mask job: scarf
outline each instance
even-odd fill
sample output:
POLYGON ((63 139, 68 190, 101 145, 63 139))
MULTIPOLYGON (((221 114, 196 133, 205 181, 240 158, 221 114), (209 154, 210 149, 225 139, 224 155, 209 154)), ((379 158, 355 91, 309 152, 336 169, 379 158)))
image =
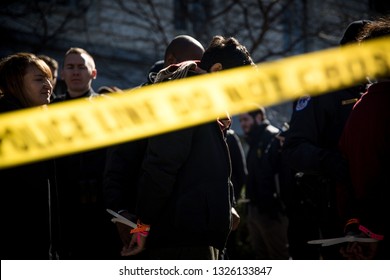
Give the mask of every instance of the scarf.
POLYGON ((181 79, 187 77, 189 71, 192 71, 196 73, 204 73, 204 70, 200 69, 197 64, 200 61, 186 61, 176 64, 169 65, 168 67, 164 68, 158 72, 154 81, 154 83, 157 83, 169 80, 181 79))

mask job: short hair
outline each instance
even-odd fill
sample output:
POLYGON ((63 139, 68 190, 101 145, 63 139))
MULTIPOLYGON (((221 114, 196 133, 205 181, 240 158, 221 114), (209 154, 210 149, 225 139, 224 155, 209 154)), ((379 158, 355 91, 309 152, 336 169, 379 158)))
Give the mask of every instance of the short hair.
POLYGON ((259 107, 253 110, 248 112, 248 113, 251 117, 255 119, 258 114, 262 115, 263 119, 267 119, 266 112, 264 107, 259 107))
POLYGON ((95 69, 95 63, 93 57, 84 49, 77 47, 71 47, 65 54, 65 59, 68 55, 73 54, 85 54, 89 57, 89 61, 86 62, 89 63, 92 69, 95 69))
POLYGON ((52 74, 51 70, 47 64, 43 60, 39 58, 35 55, 31 53, 20 52, 15 54, 10 55, 2 59, 0 63, 0 97, 7 94, 12 95, 18 99, 25 107, 29 107, 24 91, 24 84, 23 80, 29 66, 34 66, 44 73, 44 74, 48 79, 52 80, 52 74))
POLYGON ((358 41, 360 42, 372 39, 381 37, 388 36, 390 35, 390 16, 386 16, 388 17, 382 17, 368 23, 363 27, 359 35, 358 36, 358 41))
POLYGON ((223 68, 224 69, 228 69, 241 66, 248 65, 255 65, 250 55, 245 46, 239 43, 238 40, 233 37, 226 38, 222 36, 218 35, 214 36, 211 42, 205 52, 202 58, 200 63, 200 67, 208 72, 212 66, 216 63, 221 63, 223 68))
POLYGON ((365 25, 371 21, 368 20, 356 20, 358 21, 354 21, 349 24, 344 32, 342 39, 340 41, 340 45, 345 45, 358 42, 358 38, 359 34, 365 25))

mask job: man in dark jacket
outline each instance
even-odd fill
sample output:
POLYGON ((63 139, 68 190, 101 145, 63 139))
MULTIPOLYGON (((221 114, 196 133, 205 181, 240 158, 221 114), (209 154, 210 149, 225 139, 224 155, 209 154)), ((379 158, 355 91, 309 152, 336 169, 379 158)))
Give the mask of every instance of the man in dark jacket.
POLYGON ((245 135, 249 148, 246 159, 247 161, 248 174, 246 184, 246 196, 249 200, 247 223, 250 240, 254 254, 257 259, 289 259, 287 232, 288 220, 283 210, 283 204, 281 203, 280 192, 279 177, 278 173, 280 152, 276 149, 271 149, 273 142, 280 141, 275 137, 279 133, 279 129, 271 125, 266 117, 265 108, 261 108, 247 113, 239 114, 240 124, 245 135))
MULTIPOLYGON (((134 232, 130 246, 123 254, 128 255, 133 255, 142 251, 146 246, 152 259, 218 259, 219 250, 224 250, 232 225, 232 211, 233 190, 230 182, 231 168, 228 148, 224 136, 225 126, 220 118, 220 122, 211 122, 153 137, 149 141, 146 155, 143 165, 143 173, 140 180, 137 208, 138 226, 134 232)), ((218 71, 234 67, 253 64, 248 52, 236 39, 215 36, 200 62, 200 68, 208 72, 218 71)))
MULTIPOLYGON (((103 174, 106 156, 106 147, 56 158, 56 173, 59 192, 60 205, 61 239, 62 249, 60 253, 60 258, 65 259, 112 259, 120 256, 112 245, 115 235, 108 218, 109 214, 105 211, 102 190, 103 174)), ((94 59, 86 50, 79 48, 71 48, 66 52, 60 76, 67 86, 66 94, 56 98, 53 102, 65 102, 76 99, 84 98, 88 99, 99 98, 103 96, 96 93, 92 87, 92 82, 97 76, 94 59)))

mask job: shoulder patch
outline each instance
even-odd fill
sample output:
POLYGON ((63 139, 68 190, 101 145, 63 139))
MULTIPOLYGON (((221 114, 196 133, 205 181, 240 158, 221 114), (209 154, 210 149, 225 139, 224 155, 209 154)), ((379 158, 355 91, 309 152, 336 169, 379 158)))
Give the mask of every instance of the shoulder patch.
POLYGON ((308 104, 311 98, 310 96, 306 96, 299 98, 299 100, 297 102, 295 109, 297 111, 303 110, 308 104))

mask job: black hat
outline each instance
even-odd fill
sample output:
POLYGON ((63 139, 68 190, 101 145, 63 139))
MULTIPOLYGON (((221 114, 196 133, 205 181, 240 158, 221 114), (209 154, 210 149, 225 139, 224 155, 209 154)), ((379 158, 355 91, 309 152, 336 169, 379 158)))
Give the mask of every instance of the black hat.
POLYGON ((343 45, 351 43, 356 43, 357 41, 357 37, 365 25, 366 24, 370 22, 369 20, 359 20, 351 23, 350 23, 346 29, 342 38, 340 41, 340 45, 343 45))

